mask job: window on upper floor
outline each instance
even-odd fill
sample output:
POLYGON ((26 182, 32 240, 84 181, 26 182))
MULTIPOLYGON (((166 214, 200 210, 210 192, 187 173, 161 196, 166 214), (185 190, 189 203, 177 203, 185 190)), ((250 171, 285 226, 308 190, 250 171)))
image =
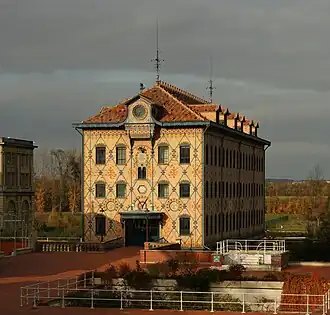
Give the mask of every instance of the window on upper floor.
POLYGON ((214 148, 214 164, 216 167, 218 163, 217 154, 218 150, 216 146, 214 148))
POLYGON ((158 148, 158 163, 161 164, 168 164, 169 162, 169 147, 166 145, 160 145, 158 148))
POLYGON ((106 162, 106 147, 104 146, 97 146, 95 150, 96 155, 95 159, 96 157, 96 164, 105 164, 106 162))
POLYGON ((213 182, 211 182, 210 185, 210 198, 213 198, 213 182))
POLYGON ((190 217, 186 216, 183 216, 179 218, 179 224, 180 236, 189 236, 190 234, 190 217))
POLYGON ((214 185, 214 198, 217 198, 217 182, 215 182, 214 185))
POLYGON ((210 182, 206 181, 205 186, 205 197, 208 198, 209 198, 209 183, 210 182))
POLYGON ((116 197, 119 198, 125 198, 126 196, 126 183, 117 183, 116 186, 116 197))
POLYGON ((99 182, 95 184, 95 194, 96 198, 105 198, 106 194, 106 187, 105 183, 101 182, 99 182))
POLYGON ((210 165, 213 165, 213 147, 211 144, 210 149, 210 165))
POLYGON ((125 165, 126 163, 126 147, 123 145, 118 145, 116 148, 116 164, 119 165, 125 165))
POLYGON ((209 234, 209 217, 210 216, 206 215, 204 227, 205 229, 205 235, 208 236, 209 234))
POLYGON ((180 147, 180 164, 190 164, 190 145, 188 144, 181 144, 180 147))
POLYGON ((146 174, 146 167, 138 167, 138 179, 141 180, 142 180, 146 179, 147 175, 146 174))
POLYGON ((161 198, 168 198, 169 196, 169 184, 167 183, 159 183, 158 186, 158 197, 161 198))
POLYGON ((180 198, 189 198, 190 196, 190 183, 182 182, 184 183, 180 183, 180 198))
POLYGON ((205 152, 205 164, 208 165, 209 163, 209 148, 207 144, 206 143, 205 152))

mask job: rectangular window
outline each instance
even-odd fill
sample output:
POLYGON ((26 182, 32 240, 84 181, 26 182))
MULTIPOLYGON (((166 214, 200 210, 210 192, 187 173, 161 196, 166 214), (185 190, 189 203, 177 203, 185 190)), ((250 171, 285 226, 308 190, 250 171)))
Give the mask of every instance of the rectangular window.
POLYGON ((106 192, 106 187, 104 183, 97 183, 95 186, 95 190, 96 198, 105 198, 106 192))
POLYGON ((169 162, 169 147, 167 146, 159 146, 158 149, 158 163, 161 164, 168 164, 169 162))
POLYGON ((139 167, 138 170, 138 179, 146 179, 146 167, 139 167))
POLYGON ((188 217, 181 217, 179 222, 180 230, 180 236, 189 236, 190 234, 190 218, 188 217))
POLYGON ((119 165, 125 165, 126 163, 126 147, 122 146, 118 146, 117 148, 116 146, 116 164, 119 165))
POLYGON ((158 184, 158 197, 161 198, 168 198, 169 196, 169 185, 166 183, 160 183, 162 184, 158 184))
POLYGON ((180 198, 189 198, 190 196, 190 184, 188 183, 181 183, 180 186, 180 198))
POLYGON ((120 183, 116 185, 116 197, 119 198, 125 198, 126 194, 126 184, 124 183, 120 183))
POLYGON ((105 164, 106 160, 106 148, 102 146, 103 147, 96 147, 96 164, 105 164))
POLYGON ((180 145, 180 164, 189 164, 190 162, 190 146, 188 145, 180 145))

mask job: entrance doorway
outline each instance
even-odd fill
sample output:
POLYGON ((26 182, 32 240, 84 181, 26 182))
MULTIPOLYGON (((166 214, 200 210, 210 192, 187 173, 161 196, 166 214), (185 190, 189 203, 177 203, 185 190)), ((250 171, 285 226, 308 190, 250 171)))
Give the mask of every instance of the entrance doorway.
POLYGON ((159 219, 125 219, 125 242, 126 246, 143 246, 145 242, 157 241, 160 237, 159 233, 159 229, 160 225, 159 219))

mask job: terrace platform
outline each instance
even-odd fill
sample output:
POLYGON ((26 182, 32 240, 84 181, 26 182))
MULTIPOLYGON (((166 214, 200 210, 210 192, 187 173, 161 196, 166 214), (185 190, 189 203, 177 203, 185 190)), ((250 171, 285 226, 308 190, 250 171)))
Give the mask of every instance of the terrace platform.
POLYGON ((251 270, 265 270, 280 271, 288 265, 289 254, 285 246, 285 240, 269 240, 265 239, 257 240, 234 240, 230 239, 217 242, 216 254, 214 254, 214 259, 218 260, 221 259, 223 268, 236 264, 240 264, 251 270))

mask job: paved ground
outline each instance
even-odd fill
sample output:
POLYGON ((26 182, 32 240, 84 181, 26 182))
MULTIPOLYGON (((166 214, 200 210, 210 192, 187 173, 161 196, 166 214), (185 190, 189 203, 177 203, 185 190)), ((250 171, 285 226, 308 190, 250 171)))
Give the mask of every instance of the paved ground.
MULTIPOLYGON (((65 276, 73 276, 81 273, 85 271, 105 266, 110 263, 117 264, 124 262, 128 263, 133 266, 139 258, 139 249, 135 248, 121 248, 105 253, 76 253, 72 252, 64 253, 32 253, 19 256, 0 259, 0 287, 1 315, 31 314, 64 315, 81 315, 90 314, 99 315, 136 314, 134 315, 150 314, 149 310, 127 310, 121 311, 117 309, 97 309, 91 310, 88 308, 68 308, 64 309, 58 308, 40 307, 36 309, 29 307, 20 307, 20 287, 29 283, 35 283, 39 281, 46 281, 56 279, 65 276)), ((306 274, 307 273, 316 272, 330 280, 330 267, 290 267, 287 271, 306 274)), ((179 311, 162 311, 156 310, 157 314, 183 314, 179 311)), ((189 311, 184 314, 204 315, 208 313, 204 311, 189 311)))

